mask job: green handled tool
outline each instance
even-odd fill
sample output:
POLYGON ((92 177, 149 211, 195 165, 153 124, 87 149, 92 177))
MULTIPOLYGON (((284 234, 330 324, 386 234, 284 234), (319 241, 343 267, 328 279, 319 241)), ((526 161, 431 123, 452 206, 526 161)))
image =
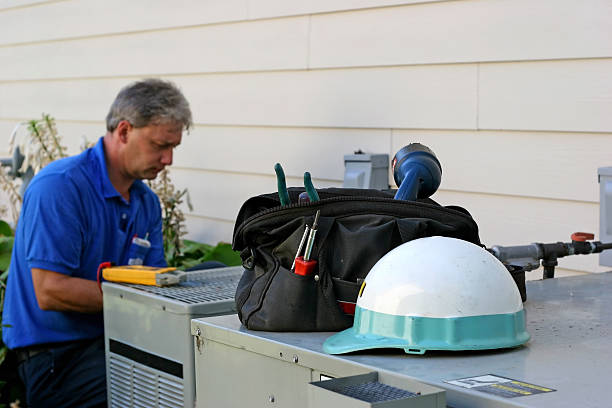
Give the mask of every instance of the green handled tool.
POLYGON ((313 185, 311 178, 311 176, 309 172, 305 172, 304 175, 304 183, 305 189, 311 202, 319 201, 320 200, 317 192, 313 185))
POLYGON ((286 185, 285 176, 283 169, 279 162, 274 165, 275 174, 276 173, 278 193, 281 205, 287 205, 291 203, 288 193, 286 185))

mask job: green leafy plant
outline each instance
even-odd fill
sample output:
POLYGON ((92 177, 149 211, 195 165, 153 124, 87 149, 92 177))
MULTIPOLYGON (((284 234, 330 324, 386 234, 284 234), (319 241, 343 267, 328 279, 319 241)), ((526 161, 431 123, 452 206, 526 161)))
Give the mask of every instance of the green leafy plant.
MULTIPOLYGON (((8 277, 8 267, 9 267, 14 238, 12 228, 4 221, 0 220, 0 317, 3 309, 4 296, 6 288, 6 284, 8 277)), ((0 327, 0 366, 4 362, 8 350, 1 339, 1 325, 0 327)))
POLYGON ((27 124, 27 128, 29 132, 29 136, 22 145, 22 151, 25 157, 21 170, 25 172, 30 165, 36 173, 46 165, 53 161, 67 156, 67 148, 61 144, 61 139, 56 127, 55 119, 49 115, 43 113, 41 120, 30 120, 27 124))
MULTIPOLYGON (((14 367, 14 361, 11 361, 7 364, 8 349, 1 339, 2 327, 0 324, 0 367, 3 367, 0 371, 0 408, 7 407, 19 407, 19 399, 23 400, 23 390, 16 377, 16 367, 14 367)), ((4 298, 8 276, 8 272, 13 244, 14 236, 13 231, 9 225, 4 221, 0 220, 0 320, 1 320, 4 298)))
MULTIPOLYGON (((40 119, 17 124, 9 140, 9 153, 15 156, 16 150, 23 156, 23 161, 19 168, 14 168, 10 177, 5 169, 0 167, 0 187, 7 193, 13 225, 17 224, 22 202, 21 190, 23 179, 14 176, 28 174, 32 176, 49 163, 53 161, 66 156, 66 148, 61 145, 61 138, 58 134, 54 118, 44 113, 40 119), (23 128, 27 130, 25 137, 18 138, 18 131, 23 128)), ((0 408, 8 406, 13 407, 19 407, 19 399, 24 400, 22 387, 16 375, 16 363, 14 358, 9 358, 8 349, 1 339, 2 326, 0 326, 0 388, 0 408)), ((14 237, 13 230, 6 221, 0 220, 0 322, 2 316, 6 286, 9 274, 9 269, 14 237)), ((2 208, 0 213, 3 218, 7 215, 8 209, 2 208)))
POLYGON ((190 268, 207 261, 218 261, 223 263, 228 266, 235 266, 243 264, 239 254, 239 253, 231 249, 231 244, 221 242, 214 246, 209 245, 189 240, 183 240, 182 252, 176 257, 177 264, 179 264, 181 268, 190 268))
MULTIPOLYGON (((47 114, 43 113, 41 119, 18 123, 10 136, 8 146, 9 154, 15 158, 21 156, 21 163, 16 162, 12 165, 20 167, 12 169, 11 175, 2 167, 0 167, 0 186, 7 194, 12 218, 15 225, 18 219, 22 202, 21 189, 23 181, 22 177, 27 175, 29 179, 50 162, 66 156, 67 149, 61 143, 61 137, 58 133, 54 118, 47 114), (25 128, 27 133, 24 135, 20 130, 25 128)), ((2 207, 0 214, 5 217, 8 209, 2 207)))

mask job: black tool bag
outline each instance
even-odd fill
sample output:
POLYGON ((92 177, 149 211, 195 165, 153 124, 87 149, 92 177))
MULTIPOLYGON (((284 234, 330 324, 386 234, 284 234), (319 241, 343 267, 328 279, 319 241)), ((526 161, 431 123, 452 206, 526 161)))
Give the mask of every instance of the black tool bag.
POLYGON ((480 245, 477 225, 467 211, 459 207, 444 207, 428 199, 414 202, 394 200, 392 193, 375 190, 330 188, 317 190, 321 201, 305 204, 297 204, 299 194, 304 188, 289 188, 289 195, 293 204, 281 207, 276 192, 250 198, 244 203, 237 218, 233 238, 233 249, 241 251, 245 271, 237 287, 236 304, 240 320, 248 329, 272 331, 332 331, 345 329, 353 324, 353 316, 345 312, 356 300, 362 282, 374 264, 391 249, 413 239, 437 235, 458 238, 480 245), (312 226, 316 210, 320 210, 320 218, 311 258, 317 261, 315 273, 308 276, 297 275, 290 270, 306 225, 312 226))

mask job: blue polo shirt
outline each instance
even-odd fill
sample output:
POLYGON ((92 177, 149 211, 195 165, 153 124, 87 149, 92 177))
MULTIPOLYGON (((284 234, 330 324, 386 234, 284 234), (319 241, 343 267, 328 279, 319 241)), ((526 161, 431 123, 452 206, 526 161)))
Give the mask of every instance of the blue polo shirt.
POLYGON ((102 313, 88 314, 72 312, 44 311, 39 308, 33 288, 31 268, 40 268, 76 277, 95 280, 98 266, 101 262, 110 261, 119 265, 127 264, 129 247, 133 236, 144 237, 147 233, 152 245, 144 260, 144 265, 165 266, 161 222, 161 209, 157 196, 140 180, 135 181, 130 189, 130 202, 122 198, 108 178, 102 137, 95 146, 77 155, 50 163, 35 176, 26 192, 16 232, 6 292, 2 323, 11 327, 2 327, 2 338, 9 348, 23 347, 38 344, 92 338, 103 335, 103 324, 102 313))

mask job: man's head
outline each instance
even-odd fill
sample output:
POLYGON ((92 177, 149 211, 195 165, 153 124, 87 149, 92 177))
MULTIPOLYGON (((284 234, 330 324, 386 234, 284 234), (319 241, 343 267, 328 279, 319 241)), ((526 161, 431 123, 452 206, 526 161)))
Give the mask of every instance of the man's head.
POLYGON ((174 148, 180 144, 183 130, 188 130, 192 124, 191 114, 188 102, 179 89, 172 83, 157 79, 147 79, 128 85, 121 90, 112 105, 106 119, 107 135, 112 141, 110 159, 123 179, 153 179, 166 166, 172 164, 172 153, 174 148))
POLYGON ((152 78, 129 84, 121 90, 114 101, 106 118, 107 132, 113 132, 122 120, 127 120, 133 127, 140 128, 150 125, 168 124, 179 125, 185 130, 189 130, 192 120, 189 104, 179 89, 170 82, 152 78))

